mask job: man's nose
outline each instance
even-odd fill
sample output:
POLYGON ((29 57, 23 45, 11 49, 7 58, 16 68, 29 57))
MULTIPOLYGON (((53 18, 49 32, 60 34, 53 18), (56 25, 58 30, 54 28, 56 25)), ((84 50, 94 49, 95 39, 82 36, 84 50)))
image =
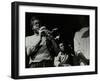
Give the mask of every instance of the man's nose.
POLYGON ((39 24, 36 24, 36 26, 39 26, 39 24))

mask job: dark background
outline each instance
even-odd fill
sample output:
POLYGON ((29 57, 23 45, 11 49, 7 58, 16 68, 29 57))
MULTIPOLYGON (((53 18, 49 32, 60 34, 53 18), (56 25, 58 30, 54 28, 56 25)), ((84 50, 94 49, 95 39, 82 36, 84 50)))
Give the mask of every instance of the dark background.
POLYGON ((58 28, 58 31, 61 35, 62 40, 67 44, 70 43, 72 43, 73 46, 73 38, 75 34, 75 32, 79 30, 83 27, 89 27, 89 16, 87 15, 78 15, 64 14, 55 14, 41 13, 32 13, 26 12, 26 16, 25 14, 26 18, 26 21, 25 19, 26 25, 26 35, 24 36, 29 36, 33 34, 32 27, 31 29, 30 22, 31 18, 34 16, 38 17, 40 20, 42 25, 47 27, 47 28, 51 30, 52 29, 56 27, 58 28))
MULTIPOLYGON (((85 27, 89 27, 89 16, 87 15, 79 15, 63 14, 51 14, 45 13, 47 14, 41 13, 32 13, 26 12, 25 17, 26 18, 25 21, 26 30, 25 28, 26 32, 25 35, 26 37, 29 36, 33 35, 34 33, 32 29, 30 21, 31 21, 31 18, 35 16, 36 17, 38 17, 42 25, 42 26, 46 26, 47 29, 52 30, 54 28, 58 28, 58 31, 57 31, 61 36, 60 40, 59 42, 55 41, 58 43, 63 42, 65 46, 66 50, 67 48, 67 53, 70 54, 74 54, 74 44, 73 46, 74 42, 73 43, 75 32, 79 31, 81 28, 85 27), (68 46, 70 43, 71 47, 68 46), (72 46, 72 50, 71 48, 72 46)), ((69 64, 74 65, 78 65, 77 62, 76 57, 74 60, 74 57, 70 55, 70 57, 69 64)), ((26 69, 28 66, 29 59, 27 58, 26 58, 26 69)))

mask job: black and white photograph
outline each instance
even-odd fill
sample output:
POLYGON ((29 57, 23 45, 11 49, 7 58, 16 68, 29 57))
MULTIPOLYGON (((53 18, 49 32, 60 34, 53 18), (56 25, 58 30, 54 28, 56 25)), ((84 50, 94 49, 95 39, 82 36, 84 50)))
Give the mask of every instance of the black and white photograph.
POLYGON ((74 66, 89 65, 90 58, 90 46, 89 25, 89 15, 73 15, 65 14, 67 15, 61 14, 50 14, 36 13, 32 13, 26 12, 25 15, 26 19, 25 22, 26 26, 25 35, 25 51, 26 55, 25 60, 26 64, 26 68, 30 68, 49 67, 69 67, 74 66))
POLYGON ((92 74, 97 74, 97 7, 91 6, 66 5, 56 4, 41 3, 21 2, 13 2, 12 5, 12 54, 11 59, 12 57, 11 64, 12 64, 11 71, 11 77, 15 79, 34 78, 50 77, 63 76, 81 75, 92 74))

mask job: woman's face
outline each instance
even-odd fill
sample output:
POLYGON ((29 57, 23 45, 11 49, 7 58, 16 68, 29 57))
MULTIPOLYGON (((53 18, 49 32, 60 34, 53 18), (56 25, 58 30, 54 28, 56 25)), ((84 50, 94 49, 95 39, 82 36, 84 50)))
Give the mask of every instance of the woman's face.
POLYGON ((61 43, 59 45, 61 51, 64 51, 64 45, 65 44, 61 43))

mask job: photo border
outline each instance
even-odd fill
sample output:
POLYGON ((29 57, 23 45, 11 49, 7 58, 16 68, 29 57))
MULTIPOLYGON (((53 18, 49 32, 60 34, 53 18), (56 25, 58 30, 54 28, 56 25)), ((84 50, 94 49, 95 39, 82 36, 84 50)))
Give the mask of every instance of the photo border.
POLYGON ((22 2, 12 2, 11 13, 12 13, 11 16, 12 14, 11 18, 12 22, 11 20, 12 25, 11 32, 12 30, 11 35, 12 35, 11 42, 11 48, 12 46, 11 50, 12 48, 11 53, 12 51, 11 56, 11 77, 15 79, 19 79, 32 78, 37 78, 48 77, 52 77, 65 76, 80 75, 96 74, 97 74, 98 70, 97 65, 98 61, 97 63, 97 50, 98 52, 97 48, 98 50, 97 45, 97 23, 98 25, 97 20, 97 11, 98 11, 96 6, 89 6, 73 5, 66 5, 56 4, 40 3, 23 2, 22 2), (29 6, 37 6, 52 7, 64 8, 68 8, 83 9, 88 9, 92 10, 91 9, 95 11, 95 64, 96 62, 95 67, 95 71, 85 72, 68 73, 52 74, 35 75, 21 76, 19 76, 19 48, 18 50, 19 46, 19 7, 20 5, 29 6))

